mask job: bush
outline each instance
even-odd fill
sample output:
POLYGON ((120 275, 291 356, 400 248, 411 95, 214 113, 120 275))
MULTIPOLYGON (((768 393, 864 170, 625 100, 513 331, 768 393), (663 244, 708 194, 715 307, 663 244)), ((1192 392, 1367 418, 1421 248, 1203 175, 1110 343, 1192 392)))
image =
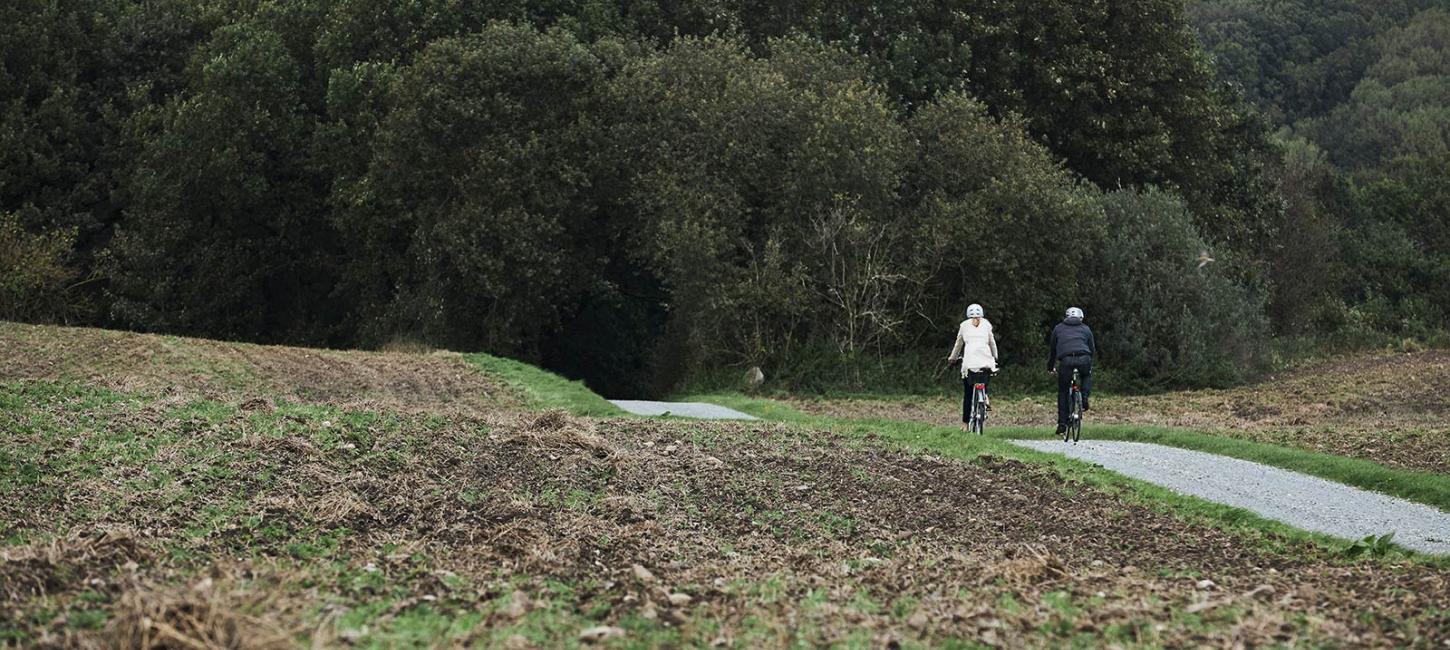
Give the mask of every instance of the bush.
POLYGON ((52 322, 64 321, 77 310, 68 297, 78 274, 68 263, 76 234, 74 228, 32 235, 22 227, 17 216, 10 214, 0 214, 0 320, 52 322))
POLYGON ((1200 268, 1196 257, 1208 248, 1193 226, 1191 213, 1179 197, 1159 191, 1117 191, 1102 198, 1110 230, 1090 272, 1088 299, 1083 306, 1099 340, 1101 362, 1119 371, 1131 372, 1149 383, 1162 386, 1227 386, 1262 368, 1267 360, 1268 327, 1263 293, 1251 278, 1251 273, 1237 268, 1231 251, 1212 251, 1216 261, 1200 268))

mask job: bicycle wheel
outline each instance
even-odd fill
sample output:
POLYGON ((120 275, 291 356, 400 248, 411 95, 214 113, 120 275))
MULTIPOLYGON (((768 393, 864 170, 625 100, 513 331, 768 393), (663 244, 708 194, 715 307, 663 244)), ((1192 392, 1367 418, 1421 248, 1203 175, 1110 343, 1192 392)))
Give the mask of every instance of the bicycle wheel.
POLYGON ((975 433, 980 435, 984 433, 986 416, 985 398, 984 391, 978 390, 975 395, 974 403, 973 426, 975 433))
POLYGON ((1081 394, 1075 387, 1072 393, 1072 400, 1071 421, 1069 429, 1075 443, 1080 440, 1082 421, 1081 394))

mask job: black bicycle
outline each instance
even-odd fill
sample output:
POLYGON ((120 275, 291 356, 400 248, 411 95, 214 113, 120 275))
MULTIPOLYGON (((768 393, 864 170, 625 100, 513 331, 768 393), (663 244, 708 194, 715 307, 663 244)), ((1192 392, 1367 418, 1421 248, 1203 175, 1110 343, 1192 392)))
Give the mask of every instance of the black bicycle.
POLYGON ((1069 399, 1069 419, 1063 433, 1064 441, 1076 443, 1080 440, 1083 411, 1083 405, 1079 370, 1073 369, 1069 399))
POLYGON ((972 433, 983 434, 987 417, 987 399, 986 384, 979 382, 974 384, 972 402, 972 413, 969 423, 969 428, 972 433))

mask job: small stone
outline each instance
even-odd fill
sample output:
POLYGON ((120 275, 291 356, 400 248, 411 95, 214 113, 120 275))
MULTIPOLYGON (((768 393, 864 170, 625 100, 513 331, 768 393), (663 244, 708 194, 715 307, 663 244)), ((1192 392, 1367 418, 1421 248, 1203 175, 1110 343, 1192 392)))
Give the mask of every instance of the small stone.
POLYGON ((1207 579, 1203 579, 1196 583, 1196 588, 1200 590, 1208 590, 1212 589, 1216 587, 1216 583, 1211 580, 1207 579))
POLYGON ((681 607, 689 605, 692 601, 692 597, 686 593, 669 593, 668 600, 672 606, 681 607))
POLYGON ((512 595, 511 601, 504 614, 511 619, 518 619, 526 614, 530 604, 530 600, 527 594, 522 591, 515 591, 512 595))
POLYGON ((923 629, 929 622, 929 618, 925 612, 919 610, 910 617, 908 621, 908 625, 916 629, 923 629))
POLYGON ((639 564, 634 564, 631 568, 635 577, 642 582, 649 583, 654 582, 656 578, 650 570, 639 564))
POLYGON ((758 387, 763 383, 765 378, 763 372, 759 366, 753 366, 745 372, 744 379, 746 384, 752 387, 758 387))
POLYGON ((610 639, 624 637, 625 631, 621 628, 613 626, 596 626, 582 630, 579 635, 579 640, 588 643, 597 643, 610 639))
POLYGON ((1244 594, 1243 598, 1247 599, 1252 598, 1262 598, 1266 600, 1272 597, 1276 591, 1274 587, 1270 585, 1264 584, 1256 587, 1252 590, 1244 594))

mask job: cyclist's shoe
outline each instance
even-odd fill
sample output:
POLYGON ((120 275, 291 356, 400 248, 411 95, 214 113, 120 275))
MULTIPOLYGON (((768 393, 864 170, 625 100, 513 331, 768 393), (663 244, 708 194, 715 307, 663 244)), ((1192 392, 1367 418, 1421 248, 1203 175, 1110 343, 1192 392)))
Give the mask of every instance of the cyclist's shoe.
POLYGON ((1058 424, 1056 428, 1056 435, 1063 435, 1066 430, 1066 425, 1058 424))
POLYGON ((990 412, 993 410, 991 402, 989 396, 985 398, 985 407, 988 412, 990 412))
POLYGON ((1086 412, 1090 410, 1090 406, 1088 402, 1084 401, 1082 405, 1082 412, 1086 412))

